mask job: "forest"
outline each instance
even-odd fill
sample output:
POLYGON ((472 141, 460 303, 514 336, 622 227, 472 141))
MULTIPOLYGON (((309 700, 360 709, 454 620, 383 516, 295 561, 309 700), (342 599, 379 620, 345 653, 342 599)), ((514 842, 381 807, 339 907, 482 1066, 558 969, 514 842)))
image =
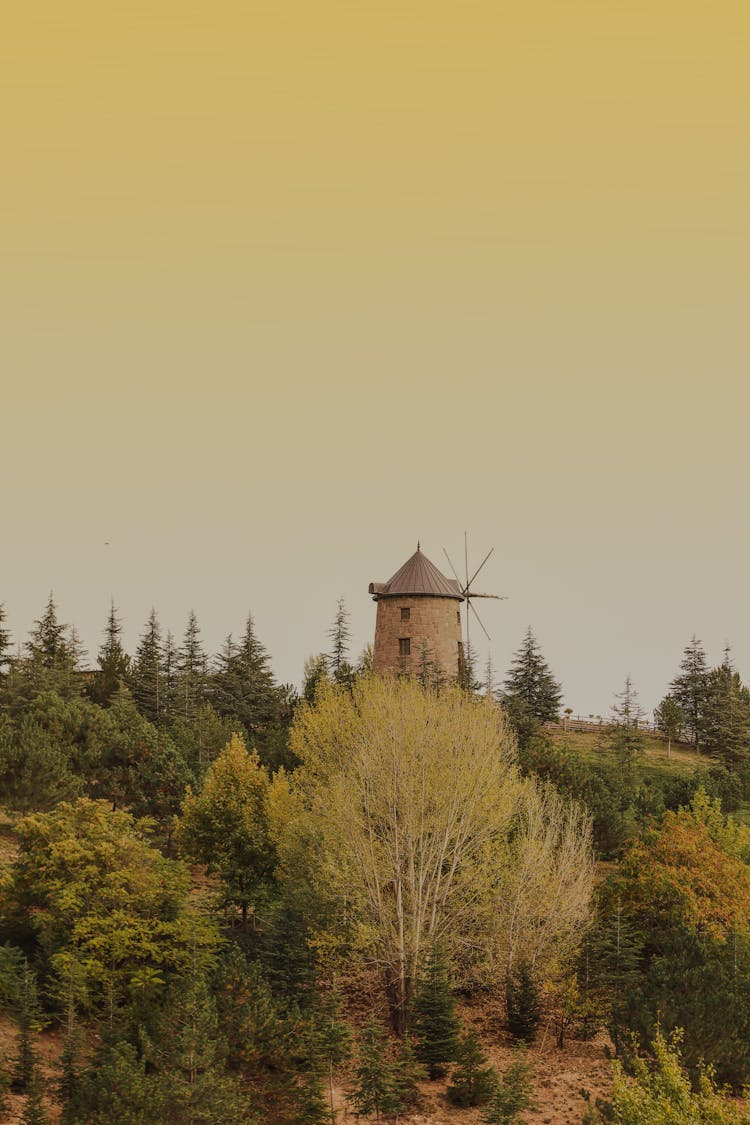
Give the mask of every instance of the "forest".
POLYGON ((194 613, 177 641, 151 612, 134 653, 124 651, 119 612, 111 605, 95 667, 86 667, 76 629, 62 622, 52 595, 26 640, 11 637, 0 605, 0 1013, 0 1120, 40 1123, 319 1125, 341 1121, 383 1122, 437 1119, 504 1125, 531 1120, 658 1125, 669 1122, 750 1123, 750 911, 750 695, 726 650, 714 668, 696 636, 687 643, 648 729, 631 678, 615 694, 611 714, 583 751, 561 724, 563 691, 529 628, 500 687, 490 667, 482 678, 468 654, 459 683, 446 682, 428 655, 415 678, 374 676, 369 649, 353 659, 346 606, 340 600, 322 651, 306 662, 301 690, 277 682, 252 618, 212 656, 205 651, 194 613), (541 1043, 562 1053, 570 1041, 602 1043, 609 1077, 606 1091, 580 1090, 576 1108, 536 1117, 535 1065, 541 1043), (649 749, 657 741, 662 769, 650 768, 649 749), (675 769, 678 750, 692 768, 675 769))

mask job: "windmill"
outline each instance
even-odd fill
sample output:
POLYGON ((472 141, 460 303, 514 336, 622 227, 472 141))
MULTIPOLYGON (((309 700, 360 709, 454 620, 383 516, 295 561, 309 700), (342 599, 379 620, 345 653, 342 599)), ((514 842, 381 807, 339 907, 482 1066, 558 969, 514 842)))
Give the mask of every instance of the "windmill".
POLYGON ((489 550, 473 574, 469 577, 468 546, 467 532, 464 536, 465 553, 465 582, 460 579, 447 551, 444 547, 444 553, 465 601, 466 608, 465 619, 466 653, 467 660, 471 660, 470 639, 470 613, 473 613, 488 640, 492 639, 472 603, 473 598, 491 598, 497 600, 507 600, 507 596, 476 592, 471 588, 473 583, 493 553, 494 547, 489 550))

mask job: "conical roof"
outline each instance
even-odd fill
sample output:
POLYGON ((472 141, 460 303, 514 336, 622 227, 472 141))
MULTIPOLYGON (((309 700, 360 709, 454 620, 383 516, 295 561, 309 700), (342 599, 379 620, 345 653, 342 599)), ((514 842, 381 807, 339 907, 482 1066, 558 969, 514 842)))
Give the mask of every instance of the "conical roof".
POLYGON ((418 544, 417 550, 387 583, 370 583, 369 590, 375 600, 387 597, 414 596, 447 597, 462 601, 463 595, 457 580, 446 578, 438 569, 422 552, 418 544))

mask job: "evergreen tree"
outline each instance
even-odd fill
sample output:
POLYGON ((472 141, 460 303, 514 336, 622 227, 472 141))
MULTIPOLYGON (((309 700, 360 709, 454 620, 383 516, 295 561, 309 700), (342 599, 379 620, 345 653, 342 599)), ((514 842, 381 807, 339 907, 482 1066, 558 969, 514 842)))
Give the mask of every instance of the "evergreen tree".
POLYGON ((131 670, 130 681, 130 691, 141 714, 152 723, 158 722, 164 709, 163 649, 161 631, 156 612, 152 609, 144 632, 141 637, 131 670))
POLYGON ((355 1070, 355 1084, 348 1098, 354 1104, 357 1114, 368 1115, 375 1115, 376 1122, 396 1111, 398 1103, 394 1079, 394 1068, 388 1054, 386 1032, 372 1014, 363 1030, 362 1041, 358 1064, 355 1070))
POLYGON ((638 701, 638 694, 628 674, 623 690, 615 695, 615 703, 612 708, 612 720, 607 737, 608 749, 614 753, 619 767, 627 776, 631 776, 636 759, 643 753, 644 737, 642 726, 643 720, 643 713, 638 701))
POLYGON ((726 647, 722 664, 707 675, 706 698, 703 727, 704 733, 704 750, 718 758, 730 769, 746 762, 750 751, 750 694, 732 665, 729 647, 726 647))
POLYGON ((562 693, 560 684, 556 681, 542 654, 531 628, 529 626, 521 646, 515 654, 505 685, 506 692, 509 697, 523 702, 538 722, 556 721, 558 717, 562 693))
POLYGON ((423 639, 420 647, 416 678, 424 688, 438 688, 443 680, 440 667, 434 656, 433 652, 426 639, 423 639))
POLYGON ((130 668, 130 661, 122 646, 121 640, 122 628, 114 603, 112 601, 105 629, 105 638, 97 658, 98 668, 88 692, 93 701, 102 706, 109 706, 113 695, 127 682, 130 668))
POLYGON ((482 685, 477 676, 476 671, 476 659, 474 650, 469 642, 459 650, 458 674, 457 683, 462 689, 471 693, 476 693, 481 689, 482 685))
POLYGON ((166 719, 174 718, 179 713, 178 686, 178 675, 179 659, 172 631, 167 632, 163 647, 162 665, 163 677, 162 708, 162 716, 166 719))
POLYGON ((17 1019, 19 1031, 18 1040, 18 1051, 12 1081, 13 1089, 18 1092, 27 1093, 31 1090, 35 1077, 38 1077, 38 1060, 35 1040, 42 1028, 41 1010, 38 999, 36 978, 27 961, 24 961, 18 986, 17 1019))
POLYGON ((6 613, 4 604, 0 603, 0 684, 3 677, 7 672, 10 663, 11 643, 10 633, 5 626, 6 618, 6 613))
POLYGON ((31 1074, 27 1088, 26 1100, 21 1118, 21 1125, 48 1125, 49 1117, 46 1111, 44 1100, 44 1085, 39 1066, 38 1060, 34 1059, 31 1074))
POLYGON ((349 645, 351 634, 349 622, 349 615, 342 596, 338 601, 334 621, 328 633, 331 644, 331 651, 328 657, 329 666, 335 682, 344 686, 351 686, 354 675, 354 670, 349 658, 349 645))
POLYGON ((334 1105, 334 1070, 351 1056, 351 1031, 341 1016, 341 998, 335 990, 323 997, 316 1015, 315 1049, 322 1062, 328 1085, 331 1125, 336 1125, 336 1113, 334 1105))
POLYGON ((593 933, 591 942, 589 967, 591 986, 600 996, 602 1005, 608 1014, 608 1027, 616 1052, 622 1040, 623 1030, 627 1025, 626 1011, 633 988, 638 978, 641 947, 631 923, 618 901, 600 920, 593 933))
POLYGON ((195 612, 191 609, 181 648, 177 655, 178 685, 178 711, 187 720, 193 719, 199 707, 204 703, 206 690, 207 674, 207 658, 200 639, 200 630, 195 612))
POLYGON ((683 654, 679 672, 670 685, 670 691, 684 712, 691 741, 699 751, 703 743, 708 683, 708 671, 705 652, 701 642, 693 635, 683 654))
POLYGON ((532 1069, 527 1060, 523 1049, 518 1049, 516 1057, 496 1085, 482 1118, 483 1125, 516 1125, 520 1120, 520 1114, 533 1107, 532 1086, 532 1069))
POLYGON ((302 699, 306 702, 313 705, 319 685, 330 679, 327 657, 323 653, 309 657, 305 662, 303 673, 302 699))
POLYGON ((393 1078, 395 1113, 403 1113, 419 1105, 421 1098, 419 1082, 427 1076, 425 1070, 417 1058, 409 1036, 405 1035, 402 1039, 394 1065, 393 1078))
POLYGON ((446 1064, 454 1061, 458 1050, 459 1021, 456 1014, 448 964, 442 949, 437 945, 431 952, 427 960, 422 978, 418 985, 413 1007, 412 1028, 417 1056, 427 1066, 430 1080, 434 1080, 444 1075, 446 1064))
POLYGON ((219 715, 235 717, 242 725, 254 747, 263 752, 270 734, 279 719, 279 694, 270 667, 270 657, 256 635, 252 616, 248 615, 245 631, 241 643, 236 646, 230 634, 218 659, 218 668, 213 678, 212 691, 212 702, 219 715))
POLYGON ((542 1015, 539 989, 528 962, 524 958, 515 971, 510 972, 506 984, 506 1001, 508 1028, 514 1039, 530 1044, 535 1036, 542 1015))
POLYGON ((465 1108, 487 1104, 497 1084, 497 1075, 493 1067, 488 1064, 488 1060, 474 1031, 469 1030, 460 1038, 455 1065, 446 1093, 449 1099, 454 1105, 465 1108))
POLYGON ((80 685, 77 679, 76 648, 68 639, 68 626, 59 622, 53 597, 50 593, 47 605, 40 619, 35 622, 29 639, 25 645, 25 657, 19 666, 22 684, 22 695, 25 700, 31 700, 41 692, 52 691, 67 699, 79 694, 80 685))

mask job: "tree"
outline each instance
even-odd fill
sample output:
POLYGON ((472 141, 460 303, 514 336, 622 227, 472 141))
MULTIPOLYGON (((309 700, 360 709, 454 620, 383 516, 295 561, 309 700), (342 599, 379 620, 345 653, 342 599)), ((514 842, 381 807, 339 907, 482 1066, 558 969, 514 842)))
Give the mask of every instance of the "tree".
POLYGON ((162 664, 163 674, 162 713, 165 718, 175 717, 179 710, 179 702, 177 697, 178 689, 177 685, 178 673, 178 654, 172 633, 168 630, 163 646, 162 664))
POLYGON ((50 813, 29 815, 17 825, 20 852, 2 889, 1 913, 32 951, 34 964, 61 987, 69 975, 71 959, 86 969, 84 982, 89 1009, 106 1014, 108 1025, 113 1027, 117 1013, 131 1000, 134 977, 145 969, 156 969, 162 974, 176 973, 188 963, 187 954, 196 947, 212 949, 217 940, 215 925, 192 910, 189 874, 183 865, 167 859, 148 841, 148 826, 135 821, 128 813, 110 810, 104 803, 82 798, 71 804, 62 802, 50 813))
POLYGON ((43 1025, 41 1010, 38 998, 36 976, 29 965, 28 961, 24 961, 18 986, 17 1017, 19 1031, 18 1042, 18 1052, 13 1075, 13 1088, 19 1092, 28 1093, 31 1089, 38 1074, 38 1059, 35 1041, 43 1025))
POLYGON ((482 1048, 476 1033, 470 1030, 461 1037, 456 1054, 456 1061, 446 1093, 452 1104, 463 1108, 484 1105, 490 1100, 498 1081, 497 1074, 494 1068, 488 1064, 488 1059, 482 1048))
POLYGON ((558 720, 562 693, 560 684, 556 681, 542 654, 530 626, 522 643, 514 656, 511 668, 505 682, 506 693, 513 700, 521 700, 539 723, 558 720))
POLYGON ((42 692, 52 691, 67 699, 79 694, 80 684, 77 677, 76 648, 68 639, 68 626, 59 622, 53 596, 51 593, 42 616, 35 623, 28 641, 25 645, 25 656, 19 665, 22 696, 27 702, 42 692))
POLYGON ((93 701, 102 706, 108 706, 115 693, 127 683, 130 667, 130 659, 123 649, 121 641, 122 627, 112 600, 105 630, 105 638, 97 657, 98 669, 87 692, 93 701))
POLYGON ((700 751, 703 741, 706 700, 707 700, 708 672, 705 652, 701 642, 693 635, 683 654, 679 672, 670 685, 671 693, 684 712, 690 737, 696 748, 700 751))
POLYGON ((351 1030, 341 1017, 341 998, 335 991, 331 991, 323 999, 316 1017, 315 1040, 316 1052, 322 1061, 327 1076, 331 1125, 336 1125, 336 1113, 334 1103, 334 1070, 351 1056, 351 1030))
POLYGON ((613 1108, 617 1125, 673 1125, 677 1123, 705 1123, 709 1125, 746 1125, 748 1119, 745 1110, 716 1085, 714 1069, 708 1065, 700 1070, 696 1089, 682 1061, 681 1050, 682 1034, 676 1030, 667 1040, 661 1030, 657 1028, 652 1045, 653 1062, 639 1054, 632 1059, 633 1075, 627 1075, 619 1062, 614 1062, 614 1081, 613 1108))
POLYGON ((270 657, 256 634, 252 615, 248 615, 244 634, 239 646, 229 636, 218 658, 218 667, 213 678, 210 701, 220 715, 231 716, 238 720, 259 752, 263 752, 270 734, 279 722, 280 697, 270 667, 270 657))
POLYGON ((685 726, 686 719, 684 711, 674 695, 667 694, 654 712, 654 719, 656 727, 668 739, 668 757, 671 757, 671 746, 673 741, 677 741, 682 733, 685 726))
POLYGON ((0 684, 2 681, 2 677, 6 674, 8 666, 10 662, 11 640, 9 632, 5 626, 6 618, 6 611, 3 603, 0 603, 0 684))
POLYGON ((374 1115, 376 1122, 380 1122, 382 1117, 395 1112, 398 1104, 395 1089, 393 1065, 388 1055, 386 1034, 381 1024, 371 1015, 363 1030, 358 1064, 355 1070, 355 1082, 349 1098, 355 1107, 357 1114, 374 1115))
POLYGON ((481 1119, 485 1125, 515 1125, 520 1119, 519 1115, 527 1109, 533 1108, 532 1085, 532 1068, 528 1062, 523 1048, 518 1048, 516 1056, 498 1082, 492 1094, 488 1105, 481 1119))
POLYGON ((459 1021, 456 1013, 447 960, 442 949, 438 945, 431 950, 415 996, 411 1026, 415 1039, 416 1054, 427 1067, 430 1080, 434 1080, 444 1075, 446 1064, 455 1061, 459 1048, 459 1021))
POLYGON ((349 622, 349 615, 342 596, 338 601, 334 621, 328 633, 331 644, 331 651, 328 655, 328 662, 335 682, 345 686, 350 686, 354 676, 354 671, 349 658, 349 644, 351 633, 349 622))
POLYGON ((225 901, 240 907, 243 930, 246 926, 250 906, 266 896, 273 879, 275 854, 270 835, 268 815, 269 778, 256 753, 248 752, 239 736, 235 735, 222 753, 208 769, 200 793, 194 794, 188 789, 178 826, 178 838, 186 854, 220 876, 224 889, 225 901))
POLYGON ((179 710, 186 720, 193 719, 205 698, 207 679, 207 658, 200 640, 200 630, 195 612, 191 609, 182 645, 177 654, 178 686, 178 698, 179 710))
POLYGON ((141 637, 131 670, 129 687, 140 713, 152 723, 158 722, 164 709, 163 652, 161 630, 155 610, 152 609, 144 632, 141 637))
POLYGON ((315 706, 303 705, 296 712, 290 745, 303 764, 301 778, 314 828, 328 854, 326 869, 358 901, 374 935, 379 963, 383 966, 395 1027, 403 1031, 418 964, 425 949, 444 935, 456 934, 474 910, 484 885, 482 857, 487 858, 488 849, 506 838, 518 791, 513 765, 514 743, 501 711, 489 699, 474 699, 455 687, 430 692, 412 680, 372 678, 356 682, 351 693, 325 684, 319 690, 315 706))
POLYGON ((741 682, 739 675, 732 666, 730 652, 727 646, 722 664, 708 673, 706 684, 706 694, 703 724, 704 747, 707 752, 719 758, 730 770, 746 762, 750 753, 750 692, 741 682))
POLYGON ((515 970, 509 974, 506 987, 506 1001, 508 1028, 514 1039, 530 1044, 535 1037, 542 1013, 540 992, 528 961, 523 958, 515 970))
POLYGON ((615 694, 615 702, 612 707, 612 724, 616 736, 615 747, 623 764, 630 765, 642 751, 643 743, 642 725, 643 721, 643 713, 638 700, 638 694, 628 674, 622 691, 615 694))
MULTIPOLYGON (((0 723, 0 797, 9 808, 23 813, 52 808, 58 801, 75 797, 82 788, 82 779, 72 770, 69 750, 44 724, 35 706, 28 707, 14 726, 0 723)), ((46 696, 37 696, 37 702, 44 700, 46 696)))

